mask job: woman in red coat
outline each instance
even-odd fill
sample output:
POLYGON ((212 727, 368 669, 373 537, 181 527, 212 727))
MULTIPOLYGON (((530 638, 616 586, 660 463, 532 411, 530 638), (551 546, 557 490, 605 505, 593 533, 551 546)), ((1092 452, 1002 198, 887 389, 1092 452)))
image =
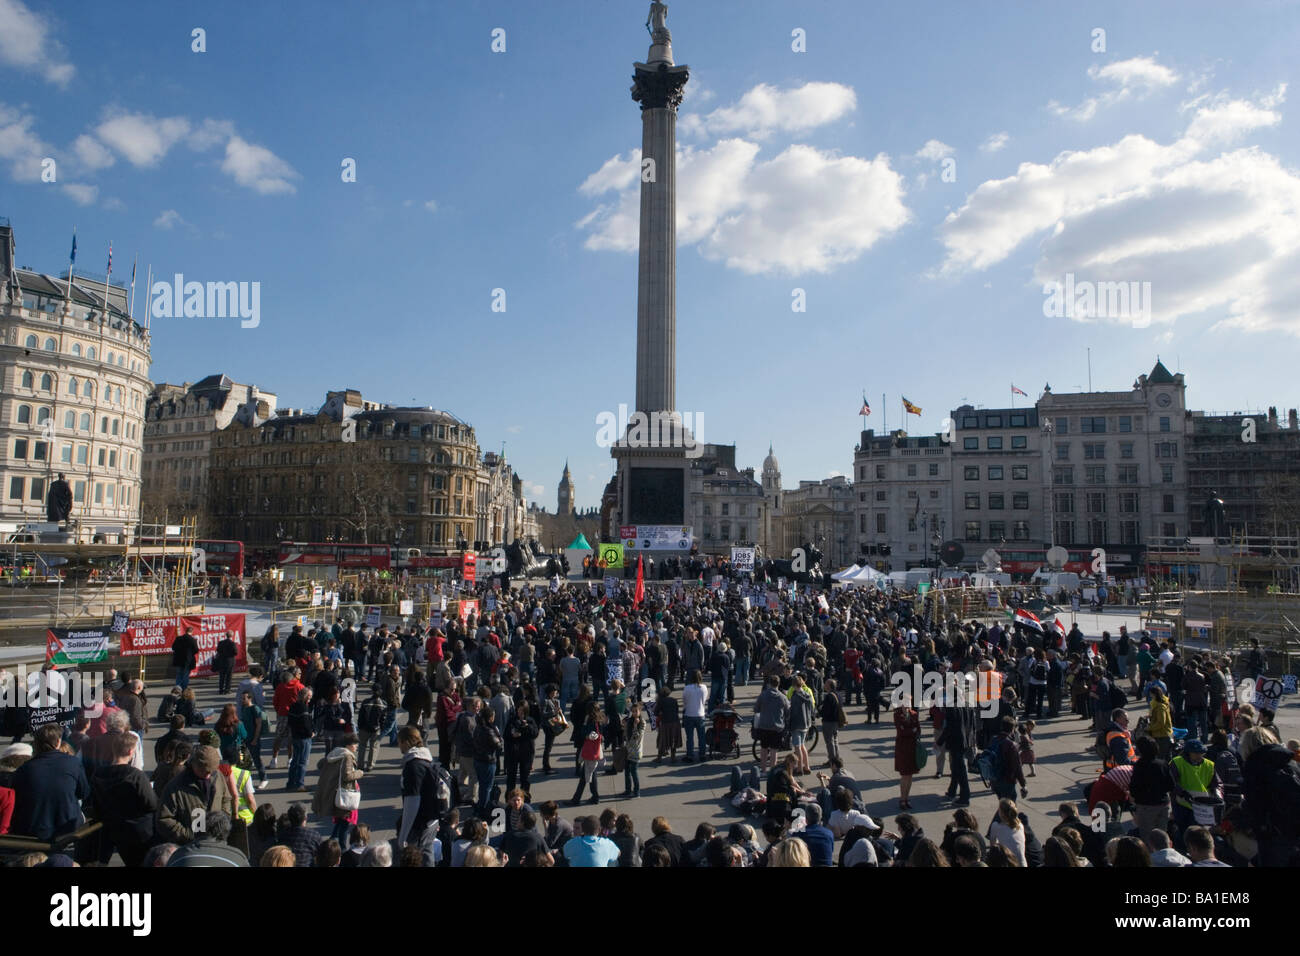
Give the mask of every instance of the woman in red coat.
POLYGON ((896 772, 900 774, 900 810, 911 810, 909 799, 913 776, 919 771, 916 762, 916 750, 921 731, 919 716, 916 710, 911 708, 909 698, 904 698, 894 712, 894 721, 896 730, 895 753, 894 760, 896 772))

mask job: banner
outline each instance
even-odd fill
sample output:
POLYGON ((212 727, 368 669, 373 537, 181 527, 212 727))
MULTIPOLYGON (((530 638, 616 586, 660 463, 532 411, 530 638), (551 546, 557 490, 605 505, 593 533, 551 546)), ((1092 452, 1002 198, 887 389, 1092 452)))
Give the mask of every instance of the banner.
POLYGON ((413 614, 414 601, 409 599, 399 601, 399 614, 405 616, 409 616, 413 614))
POLYGON ((624 546, 620 544, 604 543, 599 546, 599 559, 604 562, 606 569, 620 569, 624 567, 624 546))
POLYGON ((475 599, 464 599, 459 602, 459 616, 462 622, 466 622, 471 613, 477 615, 478 607, 478 601, 475 599))
POLYGON ((381 626, 382 620, 382 611, 380 607, 374 606, 368 606, 366 610, 366 615, 364 623, 369 627, 374 628, 381 626))
POLYGON ((139 619, 133 621, 121 637, 121 656, 145 656, 170 655, 174 641, 186 628, 190 629, 199 646, 198 663, 191 676, 203 677, 213 675, 212 663, 218 643, 229 630, 238 650, 235 662, 235 671, 242 671, 247 669, 247 642, 245 628, 245 614, 207 614, 174 617, 139 619))
POLYGON ((619 535, 623 547, 629 550, 666 550, 682 552, 689 552, 692 542, 692 530, 690 526, 646 525, 620 526, 619 535))
POLYGON ((113 616, 112 625, 110 629, 111 633, 119 634, 124 632, 129 625, 129 613, 125 611, 114 611, 113 616))
POLYGON ((745 571, 752 572, 754 569, 755 549, 751 547, 733 547, 731 550, 731 562, 733 571, 745 571))
POLYGON ((59 667, 72 665, 98 663, 106 661, 108 657, 108 633, 102 629, 72 630, 60 628, 47 629, 46 646, 46 661, 59 667))
POLYGON ((476 575, 477 559, 475 554, 465 554, 462 567, 462 578, 465 583, 472 584, 476 583, 476 575))

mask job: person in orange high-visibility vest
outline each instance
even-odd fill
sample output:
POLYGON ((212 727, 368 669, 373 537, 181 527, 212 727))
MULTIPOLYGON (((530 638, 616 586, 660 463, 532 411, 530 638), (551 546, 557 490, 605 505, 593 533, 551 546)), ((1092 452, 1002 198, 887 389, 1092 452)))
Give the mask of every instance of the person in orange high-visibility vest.
POLYGON ((1111 712, 1111 721, 1105 736, 1105 742, 1108 753, 1105 763, 1106 769, 1135 763, 1137 758, 1128 729, 1130 716, 1120 707, 1111 712))

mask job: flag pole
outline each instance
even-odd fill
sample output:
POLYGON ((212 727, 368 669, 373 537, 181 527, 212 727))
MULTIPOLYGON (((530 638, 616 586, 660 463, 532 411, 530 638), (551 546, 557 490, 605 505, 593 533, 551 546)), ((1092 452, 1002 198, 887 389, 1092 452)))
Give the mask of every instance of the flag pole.
POLYGON ((68 273, 65 312, 70 315, 72 306, 71 285, 75 261, 76 239, 76 228, 74 225, 74 231, 73 242, 68 273))
POLYGON ((131 283, 130 300, 128 307, 128 318, 133 318, 133 313, 135 286, 136 269, 138 262, 138 254, 133 260, 133 266, 131 283))
POLYGON ((107 322, 109 315, 109 301, 108 297, 109 281, 111 276, 112 245, 110 240, 108 264, 104 287, 104 310, 103 321, 107 322))
POLYGON ((150 299, 151 280, 152 274, 152 267, 149 263, 146 284, 146 315, 145 332, 149 333, 149 327, 151 314, 150 299))

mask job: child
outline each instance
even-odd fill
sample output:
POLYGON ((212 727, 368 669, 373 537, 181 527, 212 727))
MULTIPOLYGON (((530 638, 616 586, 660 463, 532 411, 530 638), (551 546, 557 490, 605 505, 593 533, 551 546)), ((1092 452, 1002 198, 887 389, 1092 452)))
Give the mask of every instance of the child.
POLYGON ((1034 721, 1030 720, 1019 725, 1019 755, 1022 766, 1028 768, 1028 775, 1032 777, 1037 775, 1034 768, 1035 759, 1034 752, 1034 743, 1032 735, 1036 725, 1034 721))
POLYGON ((1300 740, 1292 738, 1287 740, 1285 746, 1292 754, 1294 760, 1300 761, 1300 740))

